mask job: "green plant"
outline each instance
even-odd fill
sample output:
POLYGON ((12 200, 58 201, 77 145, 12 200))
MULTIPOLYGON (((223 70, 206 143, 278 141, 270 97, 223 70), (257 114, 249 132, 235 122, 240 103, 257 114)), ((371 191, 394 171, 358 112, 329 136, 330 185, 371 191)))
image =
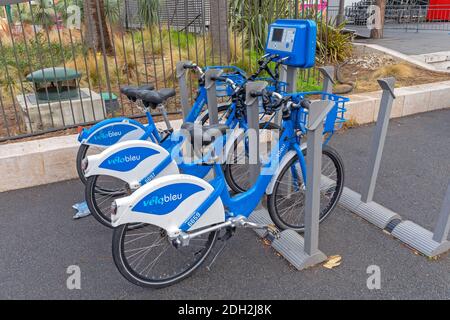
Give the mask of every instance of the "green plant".
MULTIPOLYGON (((268 34, 268 25, 278 18, 286 18, 292 16, 292 1, 282 0, 230 0, 230 18, 229 23, 232 31, 237 32, 243 37, 246 48, 251 48, 259 53, 263 52, 268 34)), ((317 30, 316 59, 319 64, 341 62, 351 55, 352 46, 351 43, 351 35, 342 33, 345 23, 334 28, 334 22, 327 19, 318 18, 322 13, 317 11, 314 7, 307 7, 302 13, 302 18, 307 19, 317 20, 317 30)))
POLYGON ((352 51, 351 35, 343 33, 342 31, 345 25, 344 23, 336 27, 330 24, 324 22, 318 24, 318 31, 316 49, 316 59, 320 64, 331 63, 337 63, 341 62, 345 60, 351 55, 352 51))
POLYGON ((257 51, 262 52, 265 46, 265 42, 268 32, 268 25, 278 18, 284 18, 289 16, 289 7, 290 1, 286 0, 231 0, 229 5, 230 7, 230 15, 229 24, 233 31, 240 33, 243 37, 245 45, 249 48, 253 48, 257 51))
POLYGON ((151 26, 157 23, 158 23, 158 13, 160 6, 160 0, 138 0, 138 12, 140 20, 145 26, 151 26))
POLYGON ((55 23, 55 11, 57 14, 56 8, 53 3, 46 0, 36 0, 27 6, 24 5, 21 13, 20 11, 22 21, 26 23, 41 25, 44 29, 48 29, 52 27, 55 23))

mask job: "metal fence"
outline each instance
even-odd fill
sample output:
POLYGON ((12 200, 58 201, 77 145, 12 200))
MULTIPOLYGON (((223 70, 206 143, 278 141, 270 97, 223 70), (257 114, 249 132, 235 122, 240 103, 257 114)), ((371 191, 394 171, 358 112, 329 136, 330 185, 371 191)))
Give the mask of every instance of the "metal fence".
MULTIPOLYGON (((328 9, 325 1, 319 0, 84 0, 0 0, 0 142, 91 124, 112 116, 142 117, 142 112, 120 95, 120 87, 125 85, 153 83, 157 88, 176 87, 175 66, 178 60, 192 60, 201 65, 234 64, 248 71, 254 70, 263 45, 265 22, 269 23, 277 18, 312 18, 319 22, 326 22, 328 9), (96 42, 100 44, 93 50, 88 49, 96 42)), ((314 69, 301 72, 301 79, 308 87, 319 83, 319 73, 314 69)), ((179 102, 175 99, 168 104, 169 113, 180 114, 179 102)), ((193 99, 196 83, 192 79, 190 86, 193 99)), ((326 33, 320 33, 321 40, 326 41, 326 33)))
MULTIPOLYGON (((390 29, 421 30, 450 31, 450 3, 446 5, 418 5, 414 4, 398 5, 387 5, 385 9, 385 28, 390 29)), ((356 2, 350 6, 346 7, 345 12, 347 23, 351 25, 366 26, 370 17, 373 16, 373 11, 368 7, 376 3, 371 0, 356 2)))

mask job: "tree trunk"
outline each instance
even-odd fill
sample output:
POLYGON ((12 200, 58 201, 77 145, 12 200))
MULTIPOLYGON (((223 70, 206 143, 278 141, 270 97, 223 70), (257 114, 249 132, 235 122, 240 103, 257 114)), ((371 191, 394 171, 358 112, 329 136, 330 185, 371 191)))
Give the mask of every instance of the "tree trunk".
POLYGON ((211 16, 210 21, 210 32, 212 40, 212 45, 213 55, 219 59, 222 63, 228 63, 230 59, 230 48, 228 38, 228 0, 211 0, 210 3, 211 16))
POLYGON ((114 51, 110 37, 104 4, 104 0, 84 0, 84 14, 85 36, 85 41, 88 47, 96 52, 103 51, 109 55, 113 55, 114 51))
POLYGON ((383 38, 384 27, 385 15, 386 0, 376 0, 376 1, 375 5, 379 7, 380 9, 380 28, 375 28, 371 29, 370 36, 370 38, 376 39, 380 39, 383 38))

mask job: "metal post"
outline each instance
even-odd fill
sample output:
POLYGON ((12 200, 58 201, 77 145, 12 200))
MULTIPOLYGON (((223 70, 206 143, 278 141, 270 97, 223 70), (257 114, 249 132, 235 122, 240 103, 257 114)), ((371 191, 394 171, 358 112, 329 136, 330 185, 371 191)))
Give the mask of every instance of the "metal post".
POLYGON ((438 221, 434 230, 433 239, 435 241, 439 243, 441 243, 447 240, 448 238, 450 227, 450 184, 449 184, 444 200, 438 220, 438 221))
POLYGON ((249 162, 249 177, 251 184, 255 183, 260 173, 259 148, 259 97, 252 97, 252 93, 261 91, 267 87, 267 82, 258 81, 256 82, 248 82, 246 85, 246 100, 245 102, 247 110, 247 119, 248 129, 244 138, 248 140, 249 157, 248 155, 249 162))
POLYGON ((334 81, 334 74, 335 70, 333 66, 326 66, 318 68, 319 72, 321 72, 323 76, 323 87, 322 91, 331 94, 332 92, 334 81))
POLYGON ((286 76, 285 74, 287 85, 287 93, 291 93, 296 92, 297 82, 298 69, 294 67, 288 66, 286 68, 286 76))
POLYGON ((218 123, 218 107, 217 98, 216 85, 216 81, 212 80, 212 78, 219 77, 223 72, 223 70, 217 69, 208 69, 205 74, 205 87, 207 91, 208 112, 209 116, 209 123, 210 125, 218 123))
MULTIPOLYGON (((287 78, 287 70, 289 67, 285 65, 281 64, 283 65, 280 65, 280 81, 288 83, 287 78)), ((277 112, 274 119, 273 120, 276 124, 281 125, 282 121, 282 114, 281 112, 277 112)), ((286 88, 286 92, 289 93, 288 88, 286 88)))
POLYGON ((191 108, 191 106, 189 102, 189 95, 186 76, 187 72, 185 71, 187 71, 184 67, 184 65, 188 65, 193 63, 190 61, 181 61, 176 64, 176 76, 179 82, 180 98, 181 107, 182 107, 183 118, 184 120, 189 113, 191 108))
POLYGON ((391 77, 392 78, 380 79, 377 81, 383 90, 378 117, 372 142, 372 146, 368 156, 369 162, 368 170, 361 196, 361 201, 367 203, 372 201, 377 178, 382 156, 386 136, 392 107, 395 97, 394 90, 395 78, 391 77))
POLYGON ((316 255, 320 252, 318 247, 319 229, 320 201, 321 166, 323 135, 323 121, 328 113, 333 107, 333 103, 327 100, 320 100, 312 103, 309 109, 308 121, 307 146, 307 181, 305 207, 305 253, 311 256, 316 255))

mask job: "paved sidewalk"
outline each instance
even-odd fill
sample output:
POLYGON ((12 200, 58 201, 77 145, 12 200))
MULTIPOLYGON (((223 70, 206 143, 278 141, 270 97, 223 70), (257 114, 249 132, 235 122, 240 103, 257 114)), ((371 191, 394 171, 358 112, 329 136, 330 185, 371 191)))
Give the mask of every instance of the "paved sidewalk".
MULTIPOLYGON (((124 280, 114 266, 111 255, 111 230, 106 229, 90 218, 72 222, 72 204, 83 199, 83 187, 76 180, 0 194, 0 298, 79 299, 291 299, 450 299, 450 254, 445 255, 437 262, 415 254, 399 242, 351 213, 340 208, 321 226, 320 247, 328 255, 342 255, 342 265, 330 271, 320 266, 300 272, 295 270, 269 247, 264 246, 250 229, 239 231, 208 273, 204 266, 193 277, 169 288, 158 290, 148 290, 137 287, 124 280), (70 291, 66 287, 66 268, 71 265, 79 265, 82 273, 81 290, 70 291), (366 269, 371 265, 381 266, 381 290, 368 290, 366 269)), ((450 110, 443 110, 391 121, 375 197, 376 201, 401 214, 404 218, 411 219, 428 228, 433 228, 450 176, 450 110)), ((373 126, 364 126, 336 135, 331 144, 342 154, 346 169, 346 185, 358 191, 365 173, 367 153, 373 126)))
MULTIPOLYGON (((395 50, 407 55, 415 55, 438 52, 445 51, 450 51, 450 31, 426 30, 421 30, 417 32, 410 30, 406 33, 404 29, 385 29, 383 39, 359 39, 355 41, 359 43, 377 44, 390 49, 395 50)), ((365 27, 349 25, 347 28, 353 30, 357 30, 359 34, 368 36, 371 32, 365 27)))

